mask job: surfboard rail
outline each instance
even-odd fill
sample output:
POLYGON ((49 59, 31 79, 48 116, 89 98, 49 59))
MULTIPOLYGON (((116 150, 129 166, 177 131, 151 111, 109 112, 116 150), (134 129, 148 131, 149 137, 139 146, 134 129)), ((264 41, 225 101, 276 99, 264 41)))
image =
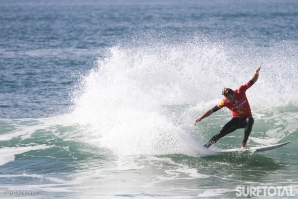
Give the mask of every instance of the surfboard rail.
POLYGON ((283 143, 277 144, 265 146, 253 147, 244 149, 240 148, 234 149, 226 149, 214 151, 214 152, 221 153, 251 153, 262 152, 272 150, 286 145, 290 143, 291 142, 287 142, 283 143))

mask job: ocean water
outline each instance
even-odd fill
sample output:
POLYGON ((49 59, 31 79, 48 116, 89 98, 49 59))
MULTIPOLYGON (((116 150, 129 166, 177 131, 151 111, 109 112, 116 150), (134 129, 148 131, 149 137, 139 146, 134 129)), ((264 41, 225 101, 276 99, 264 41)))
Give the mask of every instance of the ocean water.
MULTIPOLYGON (((298 194, 298 161, 297 157, 298 127, 298 2, 294 0, 276 1, 255 0, 245 1, 228 0, 216 1, 193 0, 179 1, 115 1, 82 1, 41 1, 37 0, 21 1, 0 0, 0 197, 9 198, 243 198, 237 196, 237 186, 291 187, 292 194, 274 195, 269 198, 296 198, 298 194), (195 119, 222 100, 221 91, 223 87, 236 88, 251 79, 258 65, 262 65, 258 82, 247 91, 255 123, 247 146, 267 145, 291 141, 287 146, 271 151, 253 154, 218 155, 209 150, 239 148, 243 137, 243 130, 238 130, 222 139, 208 150, 202 147, 232 116, 227 109, 221 110, 194 126, 195 119)), ((255 198, 268 198, 263 194, 255 198)))

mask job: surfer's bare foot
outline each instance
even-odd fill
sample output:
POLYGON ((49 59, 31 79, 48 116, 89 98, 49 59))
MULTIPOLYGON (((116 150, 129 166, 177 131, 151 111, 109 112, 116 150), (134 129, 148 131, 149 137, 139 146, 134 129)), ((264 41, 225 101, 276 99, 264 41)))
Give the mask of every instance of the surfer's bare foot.
POLYGON ((242 149, 246 149, 247 147, 246 148, 246 143, 242 142, 242 149))

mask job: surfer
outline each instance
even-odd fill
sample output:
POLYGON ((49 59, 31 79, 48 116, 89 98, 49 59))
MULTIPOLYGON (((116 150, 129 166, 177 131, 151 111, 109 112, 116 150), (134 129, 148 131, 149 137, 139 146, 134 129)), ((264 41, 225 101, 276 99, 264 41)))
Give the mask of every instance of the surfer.
POLYGON ((227 88, 223 88, 222 94, 225 98, 218 104, 213 108, 207 111, 200 117, 195 121, 194 126, 196 123, 209 116, 213 113, 226 106, 232 113, 232 119, 215 135, 204 145, 207 148, 218 141, 219 139, 236 130, 240 128, 244 128, 244 138, 242 144, 242 148, 246 148, 246 144, 249 136, 251 132, 254 121, 251 111, 250 106, 245 93, 247 89, 251 87, 258 79, 261 66, 259 66, 256 70, 251 80, 245 84, 240 86, 238 89, 234 90, 227 88))

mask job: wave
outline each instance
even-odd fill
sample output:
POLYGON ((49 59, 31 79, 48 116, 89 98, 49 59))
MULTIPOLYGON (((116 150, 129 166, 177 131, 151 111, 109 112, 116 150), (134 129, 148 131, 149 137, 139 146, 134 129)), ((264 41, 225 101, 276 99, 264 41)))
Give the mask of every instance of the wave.
MULTIPOLYGON (((135 41, 108 48, 99 57, 93 69, 86 75, 81 76, 81 82, 75 86, 72 96, 73 106, 69 114, 64 114, 48 118, 24 119, 13 120, 1 119, 1 142, 3 147, 30 147, 19 150, 15 154, 37 148, 47 146, 56 147, 58 151, 65 150, 61 145, 60 140, 78 142, 83 142, 87 145, 98 148, 106 155, 150 155, 183 154, 191 156, 198 156, 210 154, 201 146, 213 135, 218 132, 222 125, 231 118, 229 111, 225 109, 218 112, 194 127, 194 120, 204 112, 212 107, 222 99, 221 92, 223 87, 236 88, 250 79, 258 65, 262 64, 259 81, 247 91, 255 119, 255 123, 249 144, 271 144, 283 141, 296 140, 298 103, 297 97, 298 73, 297 60, 296 56, 298 49, 289 42, 274 43, 269 47, 260 47, 248 42, 241 45, 226 41, 222 42, 214 41, 201 37, 195 37, 186 41, 168 41, 155 39, 135 41)), ((233 139, 227 138, 219 143, 214 147, 225 148, 238 146, 243 135, 242 133, 232 133, 233 139)), ((13 159, 13 154, 8 157, 6 162, 13 159)))
MULTIPOLYGON (((122 44, 106 49, 105 55, 98 58, 95 66, 88 75, 82 77, 79 88, 73 94, 73 101, 75 105, 70 115, 73 120, 81 125, 87 125, 89 130, 82 133, 85 140, 90 143, 107 148, 119 155, 169 154, 180 153, 190 155, 198 155, 205 153, 201 145, 208 133, 208 123, 203 123, 205 127, 193 127, 193 121, 203 112, 217 104, 222 97, 220 94, 223 87, 236 88, 240 85, 249 81, 258 65, 262 65, 259 80, 247 93, 249 99, 255 115, 261 118, 262 113, 272 112, 272 108, 281 107, 292 105, 294 111, 297 111, 298 93, 296 88, 298 84, 297 54, 298 48, 287 42, 275 43, 268 47, 259 47, 248 42, 241 45, 237 45, 227 42, 216 42, 200 37, 196 37, 189 41, 174 42, 154 40, 122 44)), ((219 127, 227 116, 225 112, 214 125, 219 127)))

